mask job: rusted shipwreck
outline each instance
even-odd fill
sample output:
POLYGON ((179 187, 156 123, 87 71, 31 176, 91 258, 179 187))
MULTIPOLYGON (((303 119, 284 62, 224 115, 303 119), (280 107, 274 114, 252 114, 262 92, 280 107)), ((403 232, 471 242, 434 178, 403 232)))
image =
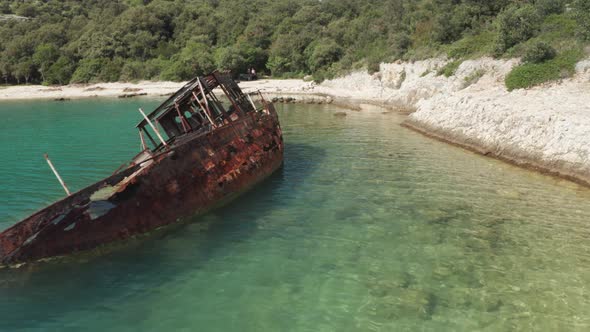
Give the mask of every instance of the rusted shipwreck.
POLYGON ((228 74, 214 72, 209 75, 193 79, 147 116, 141 111, 144 118, 138 125, 143 151, 109 177, 77 192, 33 214, 0 234, 0 265, 10 265, 92 249, 102 245, 126 239, 204 212, 247 189, 267 177, 283 164, 283 139, 278 117, 273 105, 261 97, 261 106, 257 107, 250 97, 244 94, 228 74))

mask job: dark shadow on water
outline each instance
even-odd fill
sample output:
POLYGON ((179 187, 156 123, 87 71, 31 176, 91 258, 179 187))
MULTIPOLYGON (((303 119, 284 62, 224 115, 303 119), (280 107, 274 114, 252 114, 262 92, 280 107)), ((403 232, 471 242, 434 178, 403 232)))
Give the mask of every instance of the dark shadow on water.
POLYGON ((286 144, 285 163, 283 168, 227 205, 189 222, 166 228, 143 238, 129 241, 125 245, 99 255, 84 255, 42 263, 29 264, 19 269, 0 269, 0 331, 36 327, 41 323, 53 320, 68 312, 84 309, 99 308, 152 290, 163 284, 183 279, 183 275, 200 268, 217 258, 235 254, 236 244, 249 238, 258 231, 255 220, 263 218, 275 209, 290 204, 299 190, 298 184, 314 172, 327 154, 322 148, 301 144, 286 144))

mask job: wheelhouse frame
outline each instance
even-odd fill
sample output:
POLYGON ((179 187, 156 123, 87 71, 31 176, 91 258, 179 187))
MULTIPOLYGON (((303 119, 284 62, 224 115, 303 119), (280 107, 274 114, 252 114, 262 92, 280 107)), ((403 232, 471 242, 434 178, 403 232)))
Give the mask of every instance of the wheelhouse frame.
POLYGON ((197 77, 190 81, 137 124, 144 151, 148 149, 145 138, 146 136, 153 146, 152 152, 172 143, 180 137, 190 133, 205 133, 221 126, 230 124, 251 112, 257 111, 256 107, 249 96, 245 95, 228 73, 221 73, 216 71, 208 75, 197 77), (214 91, 215 90, 224 95, 228 102, 225 106, 214 91), (155 132, 156 140, 148 128, 155 132), (162 138, 162 131, 168 137, 162 138))

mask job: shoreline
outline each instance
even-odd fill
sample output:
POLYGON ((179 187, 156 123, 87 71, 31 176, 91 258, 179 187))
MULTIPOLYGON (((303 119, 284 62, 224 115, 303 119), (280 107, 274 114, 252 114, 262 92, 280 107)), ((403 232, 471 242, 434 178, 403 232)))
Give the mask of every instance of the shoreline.
MULTIPOLYGON (((437 69, 446 64, 448 60, 436 59, 407 63, 382 64, 378 73, 371 75, 365 72, 357 72, 318 84, 297 79, 263 79, 238 83, 244 92, 255 97, 259 90, 267 99, 281 103, 329 104, 359 112, 369 105, 408 115, 402 126, 428 137, 523 168, 590 187, 590 102, 590 95, 584 94, 590 86, 590 60, 579 62, 576 77, 526 90, 507 91, 503 84, 504 77, 519 60, 498 60, 483 58, 465 61, 453 76, 448 78, 435 75, 437 69), (479 80, 466 86, 464 80, 475 71, 486 71, 479 80)), ((102 97, 169 96, 186 82, 157 82, 145 81, 137 83, 104 83, 56 87, 34 86, 16 86, 0 89, 0 101, 31 100, 63 100, 102 97)))
POLYGON ((466 141, 453 138, 443 133, 431 129, 430 131, 423 125, 415 123, 410 120, 405 120, 401 126, 424 136, 471 152, 484 157, 489 157, 526 170, 531 171, 555 178, 565 180, 590 188, 590 177, 586 177, 581 175, 564 173, 564 171, 557 168, 553 168, 533 159, 529 160, 520 159, 503 154, 498 154, 492 151, 483 148, 475 144, 471 144, 466 141))

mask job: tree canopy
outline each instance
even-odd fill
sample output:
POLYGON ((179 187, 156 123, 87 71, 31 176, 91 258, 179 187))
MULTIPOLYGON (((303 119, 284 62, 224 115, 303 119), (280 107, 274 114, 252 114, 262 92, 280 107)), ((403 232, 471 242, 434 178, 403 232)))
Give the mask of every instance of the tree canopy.
POLYGON ((140 80, 184 80, 215 69, 227 69, 239 74, 254 66, 258 72, 286 77, 296 77, 312 74, 320 79, 363 67, 373 68, 381 61, 412 60, 442 55, 457 57, 491 55, 499 57, 524 55, 529 43, 545 42, 558 50, 564 47, 579 47, 590 40, 590 2, 586 0, 225 0, 81 0, 44 1, 0 0, 0 74, 5 83, 16 84, 30 82, 52 84, 140 80))

